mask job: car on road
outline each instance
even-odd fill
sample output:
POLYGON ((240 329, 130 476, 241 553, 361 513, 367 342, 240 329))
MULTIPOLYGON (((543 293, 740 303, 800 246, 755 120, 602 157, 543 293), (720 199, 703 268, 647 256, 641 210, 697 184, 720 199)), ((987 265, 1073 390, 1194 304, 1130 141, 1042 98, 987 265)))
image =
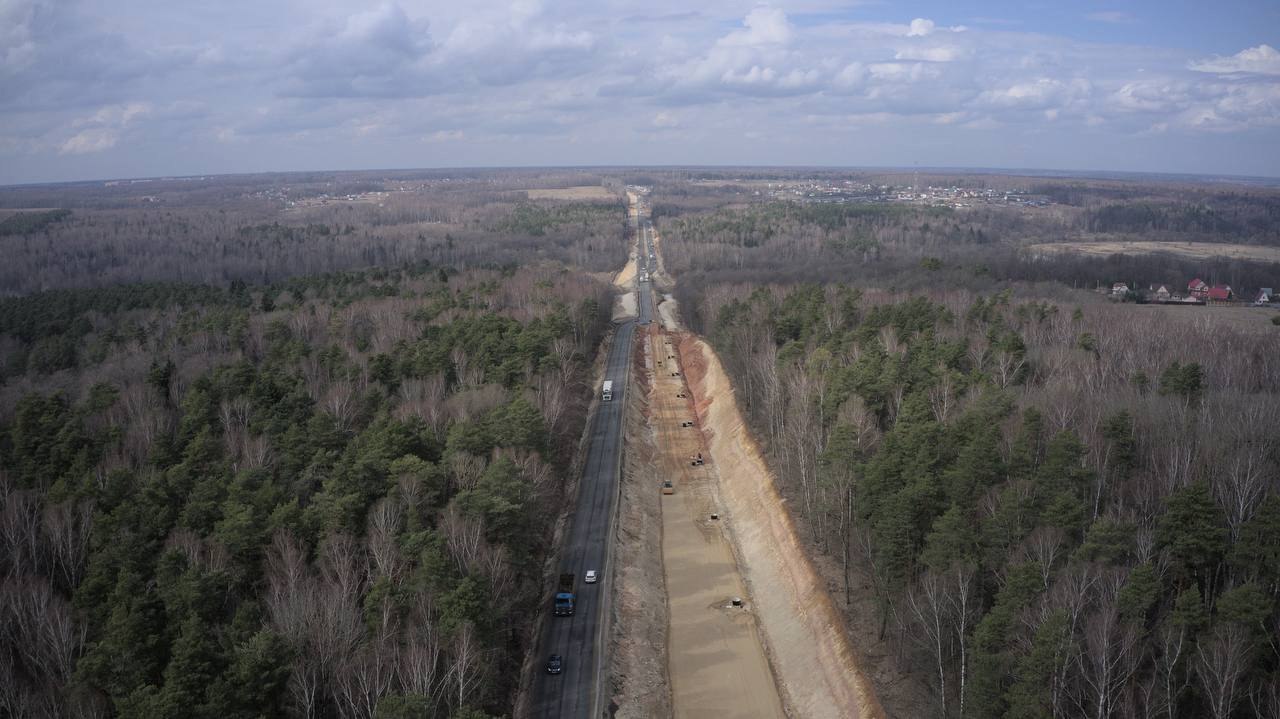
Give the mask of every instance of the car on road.
POLYGON ((588 584, 592 584, 598 582, 598 576, 596 570, 588 570, 584 577, 584 583, 588 584))
POLYGON ((563 664, 561 655, 555 654, 551 654, 546 665, 546 674, 557 675, 562 672, 562 664, 563 664))

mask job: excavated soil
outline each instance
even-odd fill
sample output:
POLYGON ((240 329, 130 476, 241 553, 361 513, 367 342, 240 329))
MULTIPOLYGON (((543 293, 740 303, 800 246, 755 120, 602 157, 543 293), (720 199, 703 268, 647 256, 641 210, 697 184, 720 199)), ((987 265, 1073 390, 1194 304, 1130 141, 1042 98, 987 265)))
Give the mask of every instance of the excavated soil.
POLYGON ((695 336, 683 336, 678 348, 704 438, 721 475, 719 488, 742 567, 784 703, 792 716, 839 719, 884 717, 884 713, 850 643, 846 627, 825 586, 802 547, 789 512, 779 494, 772 476, 734 401, 732 388, 713 350, 695 336))
POLYGON ((662 557, 669 609, 668 666, 675 717, 781 717, 785 715, 760 634, 755 605, 736 561, 719 490, 717 467, 697 426, 691 397, 680 370, 674 336, 652 326, 646 338, 654 362, 650 422, 658 449, 656 461, 661 479, 674 484, 674 494, 661 495, 661 482, 655 482, 649 490, 662 499, 662 557), (700 455, 704 463, 694 464, 700 455))
POLYGON ((631 288, 637 271, 637 261, 635 255, 632 253, 623 269, 616 274, 613 279, 613 283, 616 287, 626 289, 631 288))
POLYGON ((664 329, 674 332, 683 329, 679 320, 679 314, 678 303, 672 295, 664 293, 662 302, 659 303, 658 308, 659 313, 664 329))
POLYGON ((611 318, 613 322, 637 316, 637 297, 635 291, 629 291, 615 296, 615 301, 611 318))
POLYGON ((658 483, 656 452, 646 418, 649 412, 651 379, 647 366, 648 343, 638 342, 631 375, 633 383, 628 389, 625 425, 625 446, 618 528, 614 540, 614 585, 613 616, 609 655, 610 689, 616 717, 634 719, 672 716, 671 692, 667 676, 667 606, 665 601, 666 589, 660 548, 662 540, 662 509, 658 493, 653 489, 658 483))

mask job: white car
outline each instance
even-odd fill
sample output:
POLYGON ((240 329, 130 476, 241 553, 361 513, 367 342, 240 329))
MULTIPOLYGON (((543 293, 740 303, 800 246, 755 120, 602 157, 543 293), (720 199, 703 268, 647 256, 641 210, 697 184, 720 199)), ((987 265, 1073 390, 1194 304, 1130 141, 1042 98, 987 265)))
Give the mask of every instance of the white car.
POLYGON ((585 575, 584 579, 584 583, 588 584, 592 584, 597 583, 598 579, 597 570, 588 570, 585 575))

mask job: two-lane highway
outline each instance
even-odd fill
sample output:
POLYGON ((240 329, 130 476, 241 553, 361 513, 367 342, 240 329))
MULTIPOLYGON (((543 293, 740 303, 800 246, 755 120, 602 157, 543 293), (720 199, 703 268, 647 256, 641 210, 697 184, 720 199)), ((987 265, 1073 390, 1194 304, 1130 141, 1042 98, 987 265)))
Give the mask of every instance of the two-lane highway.
POLYGON ((633 338, 637 325, 651 321, 651 283, 654 264, 648 260, 652 249, 652 230, 645 212, 639 211, 634 225, 639 235, 637 259, 637 319, 618 323, 607 357, 604 379, 614 381, 613 401, 600 401, 590 426, 584 472, 579 483, 576 504, 558 571, 575 575, 576 608, 573 617, 554 617, 550 604, 543 609, 548 613, 536 652, 530 716, 548 719, 602 717, 608 697, 604 690, 606 631, 613 579, 607 564, 619 486, 624 418, 633 338), (551 653, 563 656, 562 674, 549 676, 541 668, 551 653), (600 582, 586 585, 582 580, 587 570, 597 570, 600 582))

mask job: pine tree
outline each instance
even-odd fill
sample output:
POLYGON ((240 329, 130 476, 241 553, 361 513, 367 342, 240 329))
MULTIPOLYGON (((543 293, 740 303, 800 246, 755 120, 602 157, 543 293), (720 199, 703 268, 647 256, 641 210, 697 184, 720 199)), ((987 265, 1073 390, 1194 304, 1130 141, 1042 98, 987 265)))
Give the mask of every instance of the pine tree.
POLYGON ((1184 582, 1194 579, 1206 584, 1211 578, 1212 570, 1221 559, 1227 547, 1227 534, 1224 515, 1214 499, 1207 482, 1199 481, 1175 491, 1169 498, 1165 512, 1158 521, 1155 537, 1158 546, 1169 550, 1179 582, 1184 582))

